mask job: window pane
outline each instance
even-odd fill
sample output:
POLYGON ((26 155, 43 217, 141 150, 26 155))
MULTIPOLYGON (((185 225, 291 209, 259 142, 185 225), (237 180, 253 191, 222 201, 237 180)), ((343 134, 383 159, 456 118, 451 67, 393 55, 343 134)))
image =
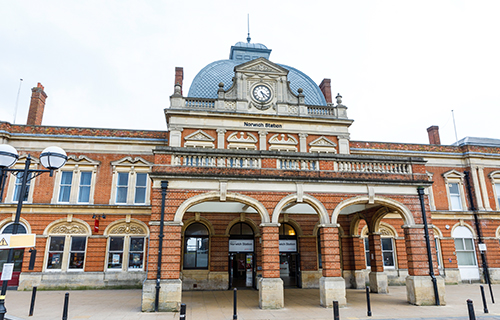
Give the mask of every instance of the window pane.
POLYGON ((135 194, 135 203, 145 203, 146 201, 146 188, 144 187, 136 187, 135 194))
POLYGON ((109 251, 123 251, 124 237, 112 237, 110 238, 109 251))
POLYGON ((124 187, 117 187, 117 195, 116 202, 119 203, 126 203, 127 201, 127 196, 128 188, 124 187))
MULTIPOLYGON (((14 223, 12 223, 5 227, 5 229, 1 232, 4 234, 11 234, 13 233, 14 223)), ((27 231, 24 225, 20 224, 18 226, 17 234, 27 234, 27 231)))
POLYGON ((143 253, 141 252, 133 252, 135 253, 130 253, 129 258, 129 268, 132 269, 142 269, 143 265, 143 253))
POLYGON ((80 186, 90 186, 91 184, 91 182, 92 172, 81 172, 80 181, 80 186))
POLYGON ((392 239, 388 238, 382 238, 381 240, 382 246, 382 250, 386 250, 391 251, 393 250, 392 241, 392 239))
POLYGON ((47 269, 61 269, 62 253, 53 252, 49 252, 49 254, 47 264, 47 269))
POLYGON ((463 251, 461 252, 457 252, 457 261, 459 266, 472 266, 476 265, 475 259, 474 258, 474 254, 473 252, 463 251))
POLYGON ((191 268, 195 268, 195 266, 196 252, 185 252, 184 257, 184 268, 188 269, 191 268))
POLYGON ((208 238, 200 238, 202 239, 198 239, 198 244, 197 261, 196 266, 199 268, 204 268, 208 267, 208 238))
POLYGON ((473 240, 471 239, 466 239, 468 238, 464 239, 465 246, 465 250, 474 250, 473 245, 473 240))
POLYGON ((208 235, 208 231, 206 227, 203 224, 199 223, 193 223, 186 229, 185 234, 186 235, 208 235))
POLYGON ((81 203, 88 203, 90 198, 90 190, 92 173, 90 172, 81 172, 80 179, 80 185, 79 189, 78 202, 81 203))
POLYGON ((455 241, 455 246, 456 250, 464 250, 463 238, 462 240, 462 238, 458 238, 453 240, 455 241))
POLYGON ((69 269, 83 269, 84 261, 85 252, 71 252, 70 254, 69 269))
POLYGON ((118 173, 118 178, 117 185, 122 186, 127 186, 128 184, 128 173, 118 173))
POLYGON ((131 238, 130 241, 130 251, 143 251, 144 249, 144 238, 131 238))
POLYGON ((495 185, 496 193, 499 205, 500 205, 500 183, 496 183, 495 185))
POLYGON ((136 176, 136 186, 145 187, 146 187, 147 183, 147 174, 143 173, 137 173, 136 176))
POLYGON ((69 202, 70 198, 71 188, 73 173, 72 171, 63 171, 61 175, 61 181, 60 186, 59 197, 58 201, 61 202, 69 202))
POLYGON ((72 237, 71 251, 85 251, 86 243, 86 237, 72 237))
POLYGON ((389 266, 393 267, 394 266, 394 262, 393 253, 392 251, 388 252, 383 252, 384 266, 389 266))
POLYGON ((451 206, 452 210, 462 210, 462 205, 460 195, 450 195, 451 206))
POLYGON ((61 237, 51 237, 49 248, 49 251, 63 251, 64 249, 64 245, 65 237, 63 236, 61 237))
POLYGON ((366 263, 367 267, 370 267, 371 265, 370 255, 369 248, 369 238, 367 237, 365 238, 364 238, 365 256, 366 263))
POLYGON ((459 188, 458 183, 451 183, 450 182, 449 187, 450 194, 459 194, 459 188))
MULTIPOLYGON (((19 195, 21 187, 22 182, 22 178, 24 174, 23 172, 19 172, 16 177, 15 187, 13 200, 15 201, 19 201, 19 195)), ((27 181, 26 186, 26 192, 23 198, 23 201, 27 201, 30 187, 31 180, 29 180, 27 181)), ((32 178, 31 177, 31 174, 29 174, 28 177, 28 179, 32 178)))
POLYGON ((90 186, 80 186, 78 200, 79 203, 89 203, 90 197, 90 186))
POLYGON ((108 257, 108 268, 113 269, 121 269, 122 267, 122 261, 123 253, 121 252, 109 252, 108 257))

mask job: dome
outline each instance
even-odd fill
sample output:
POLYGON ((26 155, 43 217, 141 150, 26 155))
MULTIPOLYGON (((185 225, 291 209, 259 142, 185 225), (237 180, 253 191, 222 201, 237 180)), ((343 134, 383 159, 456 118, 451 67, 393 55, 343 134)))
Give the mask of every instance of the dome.
MULTIPOLYGON (((188 93, 188 97, 216 99, 217 97, 218 85, 221 81, 224 85, 223 89, 228 90, 232 85, 232 79, 234 76, 234 69, 237 65, 262 57, 269 59, 271 50, 262 44, 256 43, 251 43, 239 42, 231 47, 230 58, 226 60, 221 60, 210 63, 199 72, 193 80, 188 93)), ((292 92, 298 94, 297 90, 302 87, 306 105, 326 105, 326 101, 321 91, 316 83, 304 73, 292 67, 280 64, 277 65, 289 70, 288 78, 292 92)))

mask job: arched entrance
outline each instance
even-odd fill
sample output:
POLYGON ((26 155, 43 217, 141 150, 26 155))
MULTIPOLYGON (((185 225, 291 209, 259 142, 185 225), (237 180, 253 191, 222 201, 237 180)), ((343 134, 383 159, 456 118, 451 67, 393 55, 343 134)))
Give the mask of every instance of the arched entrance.
POLYGON ((251 226, 244 222, 239 222, 232 226, 229 233, 229 263, 228 267, 229 271, 229 288, 256 288, 256 283, 255 279, 256 275, 256 262, 254 232, 251 226))
POLYGON ((288 223, 281 223, 279 230, 279 241, 280 263, 280 277, 283 281, 284 287, 302 287, 301 280, 301 276, 300 259, 297 233, 294 227, 288 223))

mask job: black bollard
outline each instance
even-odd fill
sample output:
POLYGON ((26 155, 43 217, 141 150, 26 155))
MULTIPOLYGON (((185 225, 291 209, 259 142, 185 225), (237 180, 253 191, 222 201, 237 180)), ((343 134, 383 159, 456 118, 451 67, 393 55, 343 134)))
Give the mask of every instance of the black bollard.
POLYGON ((181 304, 180 312, 180 316, 179 319, 181 320, 185 320, 186 318, 186 304, 181 304))
POLYGON ((469 316, 469 320, 476 320, 475 314, 474 312, 473 301, 469 299, 467 301, 468 312, 469 316))
POLYGON ((485 313, 489 313, 487 306, 487 304, 485 296, 484 288, 481 284, 480 286, 480 289, 482 297, 483 305, 484 314, 485 313))
POLYGON ((236 320, 237 318, 237 288, 234 288, 234 292, 233 305, 233 320, 236 320))
POLYGON ((339 314, 339 310, 338 301, 333 301, 333 319, 336 320, 340 320, 339 314))
POLYGON ((30 305, 29 316, 33 316, 34 310, 35 301, 36 297, 37 288, 35 285, 32 290, 31 303, 30 305))
POLYGON ((372 316, 370 300, 370 289, 367 285, 366 290, 367 306, 367 316, 372 316))
POLYGON ((68 318, 68 313, 69 297, 69 293, 66 293, 65 296, 63 311, 63 313, 62 320, 67 320, 68 318))

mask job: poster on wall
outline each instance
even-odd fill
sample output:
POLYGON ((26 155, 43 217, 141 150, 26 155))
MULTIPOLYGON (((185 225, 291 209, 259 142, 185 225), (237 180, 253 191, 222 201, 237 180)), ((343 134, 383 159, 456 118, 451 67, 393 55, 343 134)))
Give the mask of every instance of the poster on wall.
POLYGON ((253 268, 252 267, 253 263, 252 262, 252 256, 251 254, 247 254, 246 257, 246 285, 247 287, 251 287, 252 285, 253 268))
POLYGON ((282 252, 297 252, 297 246, 296 241, 295 239, 289 240, 284 240, 280 239, 279 242, 279 251, 282 252))

